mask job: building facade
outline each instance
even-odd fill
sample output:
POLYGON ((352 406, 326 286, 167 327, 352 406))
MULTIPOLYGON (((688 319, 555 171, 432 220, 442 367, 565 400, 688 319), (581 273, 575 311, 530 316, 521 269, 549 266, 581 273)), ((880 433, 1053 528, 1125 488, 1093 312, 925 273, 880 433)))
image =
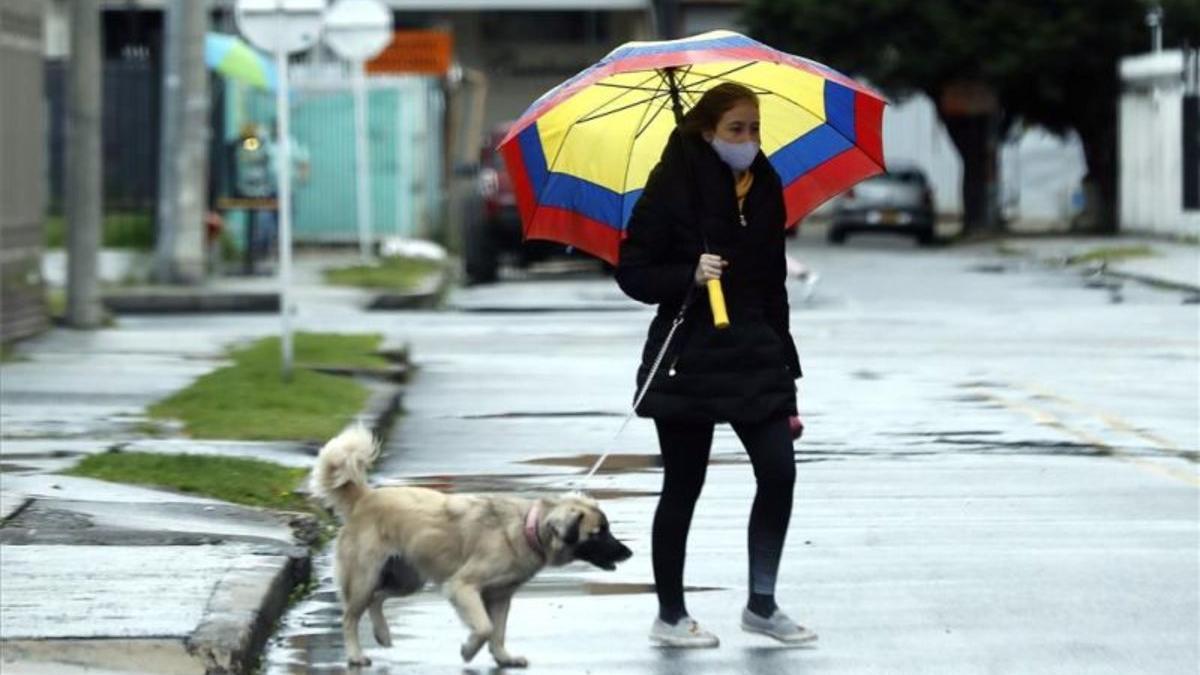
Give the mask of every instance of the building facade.
POLYGON ((38 0, 6 0, 0 7, 0 79, 4 89, 0 99, 0 341, 5 343, 37 333, 48 325, 44 286, 40 273, 40 261, 44 244, 45 168, 42 32, 43 3, 38 0))
POLYGON ((1123 60, 1120 69, 1124 89, 1119 106, 1119 216, 1121 230, 1153 233, 1188 238, 1200 237, 1200 137, 1200 50, 1171 50, 1131 57, 1123 60))

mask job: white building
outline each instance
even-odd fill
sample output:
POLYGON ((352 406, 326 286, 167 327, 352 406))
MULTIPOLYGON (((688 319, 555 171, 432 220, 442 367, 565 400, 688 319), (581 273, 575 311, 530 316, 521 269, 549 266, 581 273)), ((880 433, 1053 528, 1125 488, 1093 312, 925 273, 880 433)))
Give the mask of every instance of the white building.
MULTIPOLYGON (((1074 132, 1061 138, 1040 127, 1017 130, 1000 148, 1000 198, 1008 229, 1019 232, 1067 231, 1072 218, 1080 211, 1081 183, 1086 167, 1082 144, 1074 132)), ((946 215, 961 215, 961 187, 962 163, 956 148, 939 118, 934 103, 925 95, 915 95, 885 108, 884 125, 885 157, 890 165, 917 165, 925 171, 932 184, 937 212, 946 215)))
MULTIPOLYGON (((1193 171, 1189 174, 1193 199, 1200 195, 1200 175, 1198 139, 1184 137, 1185 98, 1191 98, 1190 105, 1195 106, 1195 97, 1200 94, 1200 52, 1175 50, 1158 52, 1127 58, 1121 61, 1120 72, 1124 87, 1119 108, 1119 220, 1121 230, 1156 233, 1184 237, 1200 237, 1200 204, 1185 205, 1185 146, 1191 143, 1193 171)), ((1193 119, 1192 134, 1200 133, 1194 127, 1200 120, 1193 119)))

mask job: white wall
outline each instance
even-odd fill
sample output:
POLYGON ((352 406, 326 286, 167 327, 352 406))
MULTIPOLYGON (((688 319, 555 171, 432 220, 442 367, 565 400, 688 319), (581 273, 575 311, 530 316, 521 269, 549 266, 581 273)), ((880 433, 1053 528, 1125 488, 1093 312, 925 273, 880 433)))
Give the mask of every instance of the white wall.
POLYGON ((1200 211, 1184 211, 1182 207, 1182 140, 1183 52, 1171 51, 1128 58, 1121 61, 1122 78, 1126 88, 1120 100, 1119 115, 1119 216, 1121 230, 1192 236, 1200 235, 1200 211))
MULTIPOLYGON (((1040 127, 1030 127, 1002 146, 1000 154, 1001 172, 1001 201, 1011 229, 1017 231, 1067 230, 1071 217, 1079 210, 1078 196, 1086 165, 1080 141, 1074 133, 1061 138, 1040 127)), ((961 187, 962 165, 957 150, 939 119, 933 102, 923 94, 887 106, 884 118, 885 157, 890 165, 916 164, 925 170, 933 186, 936 207, 939 213, 956 215, 961 213, 961 187)))

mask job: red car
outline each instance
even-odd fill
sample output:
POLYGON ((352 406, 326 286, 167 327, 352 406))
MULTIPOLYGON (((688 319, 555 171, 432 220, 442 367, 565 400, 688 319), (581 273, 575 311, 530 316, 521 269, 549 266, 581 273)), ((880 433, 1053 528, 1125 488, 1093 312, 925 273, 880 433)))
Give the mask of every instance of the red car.
POLYGON ((522 268, 566 249, 562 244, 540 241, 523 242, 521 222, 511 179, 496 147, 503 138, 511 122, 496 125, 487 136, 481 149, 477 185, 481 208, 466 225, 464 232, 464 264, 468 281, 472 283, 488 283, 496 280, 501 262, 510 262, 522 268))

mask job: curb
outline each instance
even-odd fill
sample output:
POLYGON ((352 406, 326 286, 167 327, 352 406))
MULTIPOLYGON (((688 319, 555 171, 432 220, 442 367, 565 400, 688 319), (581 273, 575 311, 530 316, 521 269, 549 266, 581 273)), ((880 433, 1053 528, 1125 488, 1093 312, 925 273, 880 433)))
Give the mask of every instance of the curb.
POLYGON ((383 443, 394 419, 401 409, 403 394, 403 388, 394 384, 381 384, 376 381, 367 380, 363 383, 372 390, 363 411, 355 419, 365 425, 372 433, 379 443, 383 443))
POLYGON ((169 290, 147 289, 133 292, 107 294, 103 296, 103 304, 111 312, 121 314, 203 313, 208 312, 246 312, 265 313, 278 312, 280 308, 280 295, 276 292, 223 292, 199 293, 192 290, 173 292, 169 290))
POLYGON ((1139 282, 1150 286, 1189 293, 1200 294, 1200 286, 1168 280, 1148 275, 1105 268, 1101 273, 1106 276, 1120 278, 1139 282))
MULTIPOLYGON (((1039 265, 1083 273, 1099 274, 1104 277, 1133 281, 1157 288, 1182 292, 1192 294, 1200 294, 1200 286, 1172 280, 1143 273, 1125 271, 1121 270, 1110 263, 1098 263, 1082 264, 1066 262, 1060 257, 1044 257, 1031 250, 1016 251, 1018 257, 1031 261, 1039 265)), ((1001 243, 1005 243, 1014 237, 997 239, 1001 243)), ((1015 237, 1019 241, 1020 237, 1015 237)))
POLYGON ((415 291, 404 293, 387 292, 376 294, 372 300, 367 304, 366 309, 379 311, 394 310, 429 309, 439 305, 453 278, 448 266, 441 269, 438 273, 434 274, 415 291))
MULTIPOLYGON (((196 630, 186 642, 188 652, 203 662, 206 673, 246 673, 255 671, 268 639, 287 609, 291 595, 296 589, 309 581, 312 569, 312 551, 306 547, 297 546, 286 552, 286 556, 265 556, 264 567, 249 574, 231 574, 219 583, 210 600, 204 616, 196 630)), ((382 442, 401 406, 403 388, 395 384, 379 382, 376 378, 361 380, 372 391, 363 409, 356 417, 382 442)))
MULTIPOLYGON (((309 581, 312 569, 312 552, 302 545, 285 550, 284 555, 265 555, 262 567, 248 573, 244 570, 228 575, 217 584, 199 626, 185 642, 187 651, 203 665, 205 672, 215 674, 252 672, 257 668, 268 639, 288 608, 290 597, 295 590, 309 581)), ((371 392, 363 411, 355 417, 364 424, 382 441, 401 405, 403 387, 371 378, 363 381, 371 392)))
POLYGON ((267 640, 286 608, 293 589, 307 581, 311 573, 311 555, 306 548, 295 547, 283 556, 263 556, 263 565, 248 573, 244 570, 226 575, 215 588, 197 628, 185 641, 187 652, 201 662, 206 673, 247 673, 255 669, 267 640))
POLYGON ((377 378, 399 383, 406 381, 409 374, 409 369, 406 365, 396 364, 381 368, 331 366, 304 366, 316 372, 334 375, 356 377, 377 378))

